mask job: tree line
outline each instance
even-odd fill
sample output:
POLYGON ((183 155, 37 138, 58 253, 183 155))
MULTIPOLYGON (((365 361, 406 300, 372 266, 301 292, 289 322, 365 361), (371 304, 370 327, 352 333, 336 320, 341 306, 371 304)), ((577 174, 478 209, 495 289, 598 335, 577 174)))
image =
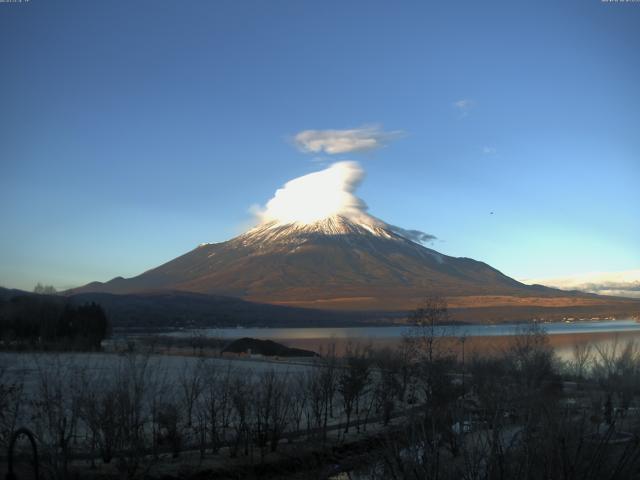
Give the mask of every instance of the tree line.
POLYGON ((93 302, 82 305, 74 305, 64 298, 50 295, 35 295, 26 294, 14 296, 6 300, 0 299, 0 340, 4 349, 40 348, 85 349, 94 350, 100 348, 101 341, 106 338, 110 331, 109 321, 101 306, 93 302))
MULTIPOLYGON (((640 409, 640 350, 632 343, 603 347, 576 346, 572 361, 561 362, 556 356, 543 329, 534 324, 523 328, 508 346, 489 355, 465 357, 460 354, 466 339, 448 336, 436 328, 447 320, 446 304, 436 300, 415 313, 413 332, 397 347, 379 350, 351 343, 341 357, 330 347, 308 366, 265 365, 250 369, 247 364, 206 357, 174 359, 134 351, 119 355, 97 357, 47 354, 33 356, 35 381, 6 372, 0 376, 0 443, 5 442, 13 427, 24 423, 35 432, 42 446, 44 468, 51 478, 74 478, 78 457, 116 473, 121 478, 151 477, 167 455, 179 459, 187 449, 201 460, 242 458, 246 465, 263 465, 279 451, 302 455, 310 447, 322 452, 366 436, 371 455, 364 457, 360 478, 504 480, 514 478, 563 480, 636 478, 640 469, 640 409), (573 386, 570 392, 563 390, 567 382, 573 386)), ((323 456, 305 462, 305 468, 322 467, 323 456)))

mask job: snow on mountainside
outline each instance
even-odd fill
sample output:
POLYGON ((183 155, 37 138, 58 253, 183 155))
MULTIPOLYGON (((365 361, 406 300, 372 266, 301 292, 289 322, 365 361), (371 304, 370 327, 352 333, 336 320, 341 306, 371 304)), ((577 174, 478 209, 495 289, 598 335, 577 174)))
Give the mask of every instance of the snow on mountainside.
POLYGON ((244 234, 240 235, 237 239, 243 245, 247 247, 251 246, 261 251, 280 248, 290 249, 290 253, 296 253, 300 247, 315 242, 342 242, 353 247, 367 248, 371 250, 379 249, 385 246, 385 252, 391 246, 410 250, 419 257, 427 255, 439 263, 445 262, 445 256, 410 240, 400 234, 393 231, 389 225, 368 215, 358 217, 358 221, 353 221, 342 215, 336 215, 310 223, 297 222, 286 224, 274 222, 256 226, 244 234))
POLYGON ((350 305, 393 304, 395 308, 422 296, 427 292, 448 295, 516 294, 534 291, 536 287, 527 287, 483 263, 471 259, 446 256, 412 241, 393 231, 385 223, 367 215, 353 220, 339 214, 309 223, 297 222, 291 223, 271 222, 260 225, 233 239, 222 243, 202 245, 184 255, 131 279, 118 278, 106 283, 93 283, 75 291, 99 291, 115 293, 132 293, 151 290, 166 289, 235 296, 255 301, 334 308, 350 305))
POLYGON ((384 238, 393 238, 397 236, 391 232, 386 224, 369 216, 361 216, 356 222, 341 215, 335 215, 310 223, 299 222, 283 223, 274 221, 254 227, 240 237, 253 241, 266 242, 290 239, 295 239, 296 237, 316 234, 323 235, 347 235, 370 234, 384 238))
POLYGON ((595 272, 579 274, 557 278, 533 279, 522 279, 523 283, 529 284, 534 283, 564 290, 575 290, 602 295, 617 296, 632 298, 640 298, 640 269, 615 272, 595 272))
POLYGON ((95 282, 66 293, 99 292, 122 294, 160 294, 169 291, 234 297, 255 302, 334 310, 403 311, 414 308, 427 295, 445 295, 453 308, 465 309, 473 319, 484 318, 509 320, 561 313, 556 307, 571 306, 572 312, 593 311, 591 304, 605 301, 590 295, 565 292, 537 285, 524 285, 481 261, 444 255, 419 243, 436 238, 428 233, 394 227, 370 215, 365 202, 355 194, 365 172, 357 162, 337 162, 322 170, 310 173, 286 182, 265 205, 253 210, 260 224, 235 238, 221 243, 202 244, 190 252, 132 278, 117 278, 105 283, 95 282))

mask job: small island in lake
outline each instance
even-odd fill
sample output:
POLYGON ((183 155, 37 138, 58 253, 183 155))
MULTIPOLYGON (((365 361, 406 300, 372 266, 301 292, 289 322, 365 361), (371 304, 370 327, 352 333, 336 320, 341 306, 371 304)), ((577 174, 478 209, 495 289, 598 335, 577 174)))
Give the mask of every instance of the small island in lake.
POLYGON ((319 355, 313 351, 296 348, 291 348, 270 340, 262 340, 245 337, 232 342, 223 349, 222 354, 249 355, 259 355, 267 357, 318 357, 319 355))

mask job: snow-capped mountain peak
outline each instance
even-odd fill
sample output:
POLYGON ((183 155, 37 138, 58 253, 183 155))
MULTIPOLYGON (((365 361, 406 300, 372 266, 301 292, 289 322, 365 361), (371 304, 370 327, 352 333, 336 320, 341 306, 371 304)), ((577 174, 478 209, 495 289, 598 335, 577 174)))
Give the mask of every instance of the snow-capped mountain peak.
POLYGON ((343 215, 334 215, 308 223, 299 221, 288 223, 274 221, 258 225, 239 237, 245 243, 263 242, 270 243, 296 240, 305 237, 329 236, 334 237, 346 235, 367 235, 388 239, 399 239, 401 236, 393 232, 387 224, 369 215, 360 215, 355 219, 350 219, 343 215))

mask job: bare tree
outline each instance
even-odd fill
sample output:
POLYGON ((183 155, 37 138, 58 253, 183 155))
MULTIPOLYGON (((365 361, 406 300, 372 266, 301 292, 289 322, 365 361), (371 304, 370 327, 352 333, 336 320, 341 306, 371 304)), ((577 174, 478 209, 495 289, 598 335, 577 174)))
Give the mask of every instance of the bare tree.
POLYGON ((118 428, 118 449, 117 456, 119 473, 125 478, 132 478, 147 471, 155 460, 146 454, 149 443, 146 432, 149 425, 155 425, 158 419, 159 407, 163 402, 162 396, 167 390, 166 379, 161 377, 165 373, 160 365, 154 365, 153 369, 149 368, 149 356, 129 352, 119 364, 115 372, 115 415, 118 428))
POLYGON ((56 355, 34 356, 37 372, 37 382, 36 391, 31 403, 31 407, 33 414, 34 427, 44 451, 45 466, 51 476, 55 478, 67 478, 69 474, 69 463, 71 459, 72 443, 76 436, 79 417, 80 400, 82 396, 82 386, 80 368, 74 365, 71 359, 56 355))
POLYGON ((178 380, 181 399, 181 403, 185 410, 186 424, 187 428, 192 428, 193 424, 193 413, 199 398, 204 388, 204 381, 203 377, 204 373, 204 359, 199 359, 194 363, 185 358, 178 380))
POLYGON ((613 426, 613 401, 612 396, 616 396, 617 404, 617 413, 624 417, 633 399, 640 391, 640 351, 637 344, 631 340, 624 343, 620 349, 617 336, 611 345, 601 345, 596 347, 597 355, 592 364, 592 377, 597 380, 605 395, 611 411, 607 416, 608 423, 613 426))
POLYGON ((205 364, 204 377, 204 387, 203 392, 200 398, 201 405, 200 410, 204 415, 206 429, 208 433, 209 443, 212 453, 217 453, 221 445, 227 439, 227 432, 230 426, 230 420, 233 409, 232 393, 235 372, 229 363, 224 369, 218 369, 214 363, 205 364))
POLYGON ((548 336, 543 327, 536 323, 532 323, 518 329, 506 353, 511 365, 514 380, 522 387, 528 390, 534 390, 540 387, 543 382, 551 380, 555 375, 555 366, 556 360, 555 353, 549 342, 548 336))
POLYGON ((323 407, 321 427, 321 433, 323 441, 326 441, 329 418, 333 416, 333 405, 336 388, 337 372, 337 359, 335 349, 335 345, 333 345, 323 358, 320 369, 316 371, 320 374, 318 379, 321 396, 321 403, 323 407))
POLYGON ((351 416, 355 407, 357 416, 359 409, 360 399, 370 379, 370 366, 369 349, 362 349, 359 345, 355 345, 348 343, 346 348, 344 365, 339 371, 337 381, 337 389, 342 399, 344 412, 346 416, 346 423, 344 432, 348 433, 350 425, 351 416))
POLYGON ((183 432, 181 426, 182 419, 178 402, 172 401, 165 401, 159 405, 156 421, 158 427, 159 443, 167 443, 171 450, 173 458, 177 458, 180 454, 183 443, 183 432))
POLYGON ((451 355, 451 346, 452 340, 446 334, 446 326, 450 324, 450 320, 447 303, 444 298, 437 296, 428 296, 418 308, 411 313, 409 319, 413 327, 408 337, 409 342, 413 349, 413 355, 418 357, 425 358, 428 362, 432 362, 439 357, 443 355, 451 355))
POLYGON ((328 424, 332 412, 333 398, 335 394, 337 383, 337 360, 335 354, 335 350, 333 350, 314 366, 315 367, 307 372, 306 383, 307 396, 308 400, 307 421, 308 432, 314 432, 324 441, 326 440, 328 424))
POLYGON ((90 449, 92 456, 97 448, 103 461, 106 465, 112 460, 119 442, 118 436, 119 430, 116 415, 116 390, 112 376, 103 374, 98 376, 84 375, 82 393, 79 406, 79 416, 84 423, 90 437, 90 449))
POLYGON ((261 458, 264 458, 265 448, 268 444, 271 452, 275 452, 289 421, 288 377, 280 378, 272 369, 261 374, 254 387, 254 431, 256 442, 260 450, 261 458))
POLYGON ((21 408, 24 396, 24 373, 21 372, 16 375, 9 372, 7 366, 3 364, 0 367, 0 446, 7 448, 9 444, 11 437, 16 428, 17 422, 22 410, 21 408))
POLYGON ((573 359, 571 363, 573 373, 578 380, 582 380, 589 369, 589 366, 592 361, 593 349, 591 344, 589 343, 576 342, 572 348, 573 359))
POLYGON ((231 401, 233 408, 233 417, 231 424, 235 433, 231 448, 231 457, 236 457, 242 446, 245 455, 249 455, 251 421, 253 402, 252 380, 251 375, 247 373, 235 376, 232 383, 231 392, 231 401))
POLYGON ((320 430, 323 423, 323 415, 325 411, 325 402, 326 398, 323 391, 323 377, 321 367, 318 367, 306 372, 304 385, 305 389, 305 395, 308 399, 308 408, 306 409, 307 431, 310 436, 314 429, 320 430))
POLYGON ((289 393, 290 407, 290 415, 293 426, 291 433, 298 433, 302 427, 302 419, 305 413, 309 410, 308 405, 308 390, 306 384, 306 377, 301 373, 291 375, 290 380, 289 393))

